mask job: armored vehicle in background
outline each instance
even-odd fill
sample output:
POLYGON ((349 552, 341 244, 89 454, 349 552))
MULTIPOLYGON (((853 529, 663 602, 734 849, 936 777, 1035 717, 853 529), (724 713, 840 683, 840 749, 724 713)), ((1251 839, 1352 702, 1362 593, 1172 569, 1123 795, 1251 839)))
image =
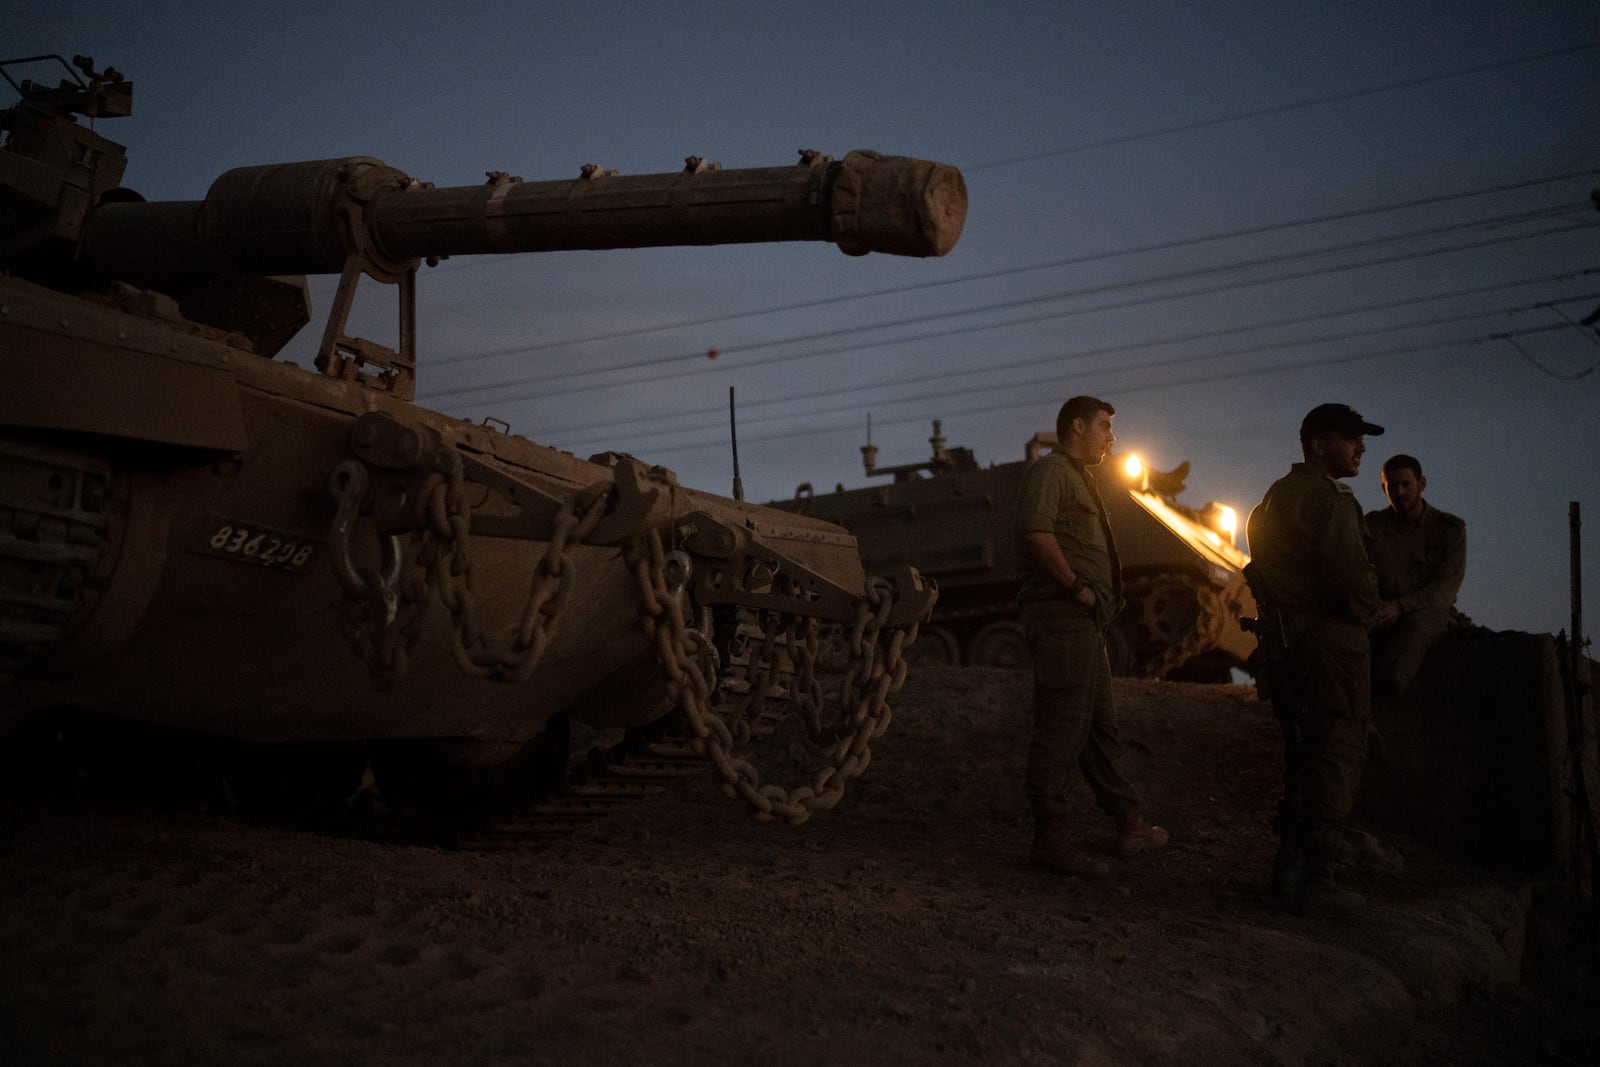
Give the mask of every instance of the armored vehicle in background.
MULTIPOLYGON (((940 421, 934 420, 930 459, 900 466, 877 467, 877 448, 869 443, 861 448, 866 475, 893 479, 889 484, 819 495, 803 483, 792 500, 771 502, 771 506, 841 524, 857 537, 867 568, 910 566, 939 582, 939 600, 911 655, 919 662, 1019 668, 1028 662, 1015 600, 1019 575, 1012 509, 1026 467, 1056 440, 1053 432, 1038 433, 1026 443, 1022 461, 980 468, 969 448, 947 448, 940 421)), ((1124 675, 1227 682, 1232 668, 1243 668, 1255 639, 1241 631, 1236 620, 1255 611, 1242 571, 1249 558, 1234 546, 1236 513, 1215 502, 1196 509, 1177 502, 1189 464, 1166 473, 1149 471, 1136 455, 1118 454, 1092 469, 1117 540, 1127 605, 1107 635, 1114 672, 1124 675)))
POLYGON ((967 205, 960 172, 936 163, 855 151, 840 161, 806 151, 797 166, 731 171, 692 157, 683 172, 633 177, 590 166, 575 180, 528 182, 493 171, 485 185, 437 189, 367 156, 247 167, 222 174, 202 201, 153 203, 120 186, 125 152, 91 125, 131 112, 132 84, 113 70, 51 56, 0 64, 20 100, 0 117, 0 731, 21 720, 142 722, 217 741, 234 794, 299 787, 347 797, 370 768, 380 794, 426 808, 465 808, 522 787, 532 767, 564 769, 567 721, 631 731, 625 744, 586 765, 584 797, 561 784, 568 811, 600 803, 679 763, 713 761, 729 794, 794 823, 835 802, 890 715, 885 700, 905 676, 899 649, 931 607, 935 591, 910 570, 869 577, 850 535, 825 522, 680 487, 672 472, 614 452, 583 458, 414 405, 418 267, 449 255, 801 240, 829 240, 850 254, 944 255, 958 238, 967 205), (745 749, 777 710, 797 714, 821 766, 793 790, 764 782, 745 749), (347 335, 347 315, 362 277, 394 287, 398 345, 347 335), (311 318, 305 274, 341 276, 312 371, 274 357, 311 318), (824 694, 812 659, 819 635, 841 626, 859 635, 836 694, 824 694), (8 67, 57 61, 70 75, 54 87, 12 79, 8 67))

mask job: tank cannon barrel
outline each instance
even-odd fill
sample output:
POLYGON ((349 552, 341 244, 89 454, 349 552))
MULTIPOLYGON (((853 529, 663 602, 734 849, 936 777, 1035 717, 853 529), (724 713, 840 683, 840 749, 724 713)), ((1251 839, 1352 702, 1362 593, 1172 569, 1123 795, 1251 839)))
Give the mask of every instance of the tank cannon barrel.
POLYGON ((672 471, 614 451, 587 458, 528 439, 493 417, 480 424, 417 404, 419 264, 449 255, 804 240, 831 240, 847 253, 943 254, 958 240, 967 204, 960 172, 938 164, 856 151, 840 162, 804 151, 798 166, 731 171, 691 158, 681 173, 627 178, 587 166, 578 180, 530 183, 493 171, 479 187, 436 188, 366 156, 232 169, 196 201, 148 202, 122 184, 126 153, 84 120, 131 114, 132 85, 111 69, 51 56, 68 74, 54 89, 0 72, 21 99, 0 117, 0 736, 24 715, 108 717, 154 723, 162 740, 195 732, 219 762, 184 779, 238 789, 243 804, 342 805, 369 771, 388 803, 451 836, 478 830, 496 809, 538 800, 552 827, 593 811, 593 793, 636 795, 640 780, 695 767, 693 752, 644 752, 637 741, 700 737, 728 792, 794 824, 834 805, 888 723, 907 643, 934 605, 937 589, 907 567, 885 580, 864 573, 855 540, 834 526, 681 486, 672 471), (762 779, 747 725, 792 712, 832 740, 793 790, 762 779), (601 729, 646 730, 583 761, 581 789, 567 789, 568 720, 601 729), (362 285, 376 280, 395 311, 393 343, 356 335, 350 318, 362 285), (314 350, 277 355, 312 320, 308 273, 339 276, 314 350), (827 698, 805 652, 852 633, 838 692, 827 698), (856 695, 849 678, 884 682, 856 695))
POLYGON ((531 182, 495 174, 485 185, 433 188, 371 158, 360 157, 238 168, 217 178, 203 201, 153 203, 109 198, 87 219, 85 249, 95 269, 125 280, 152 284, 201 271, 236 275, 337 274, 353 254, 376 276, 399 273, 424 258, 476 254, 787 241, 831 241, 852 256, 874 251, 913 256, 943 256, 958 239, 967 211, 965 185, 956 167, 858 150, 837 161, 807 153, 796 166, 726 170, 692 159, 682 172, 624 177, 590 167, 576 180, 531 182))

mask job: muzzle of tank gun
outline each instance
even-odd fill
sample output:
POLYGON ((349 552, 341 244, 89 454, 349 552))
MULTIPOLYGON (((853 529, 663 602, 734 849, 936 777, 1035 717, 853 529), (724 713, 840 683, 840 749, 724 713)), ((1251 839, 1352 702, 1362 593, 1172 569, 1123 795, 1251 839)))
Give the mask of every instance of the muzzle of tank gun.
POLYGON ((200 273, 265 276, 338 273, 352 255, 375 277, 388 279, 428 258, 460 255, 789 241, 831 241, 848 254, 944 255, 959 239, 966 213, 966 189, 959 169, 937 163, 858 150, 837 161, 806 152, 795 166, 730 170, 691 166, 677 173, 625 177, 586 167, 585 176, 565 181, 524 182, 497 173, 484 185, 433 189, 374 159, 361 157, 238 168, 217 178, 203 201, 152 203, 122 200, 103 203, 87 221, 85 247, 90 262, 109 277, 151 285, 200 273))

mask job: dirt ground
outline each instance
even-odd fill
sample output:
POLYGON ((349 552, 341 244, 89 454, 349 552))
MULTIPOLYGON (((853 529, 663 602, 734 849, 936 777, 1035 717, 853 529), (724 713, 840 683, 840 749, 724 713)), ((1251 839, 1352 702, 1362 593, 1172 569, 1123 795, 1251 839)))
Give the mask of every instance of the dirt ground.
MULTIPOLYGON (((1306 920, 1263 897, 1277 769, 1276 728, 1248 688, 1118 681, 1128 769, 1174 840, 1161 854, 1115 862, 1108 882, 1052 878, 1025 865, 1029 826, 1020 785, 1026 730, 1026 674, 929 668, 911 678, 868 770, 837 809, 798 827, 757 823, 698 774, 661 796, 536 850, 450 852, 253 826, 227 817, 52 802, 9 809, 9 850, 0 860, 0 1063, 409 1063, 606 1064, 1593 1063, 1600 1060, 1600 1000, 1557 912, 1559 892, 1520 876, 1455 865, 1407 838, 1383 838, 1404 862, 1353 872, 1373 906, 1359 919, 1306 920)), ((1085 834, 1107 848, 1110 826, 1081 796, 1085 834)))

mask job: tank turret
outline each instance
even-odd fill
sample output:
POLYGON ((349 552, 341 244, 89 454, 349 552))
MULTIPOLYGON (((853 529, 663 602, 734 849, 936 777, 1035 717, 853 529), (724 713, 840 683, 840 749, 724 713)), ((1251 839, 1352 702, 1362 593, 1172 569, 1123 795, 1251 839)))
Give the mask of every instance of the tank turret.
POLYGON ((850 255, 880 252, 911 256, 942 256, 954 246, 964 224, 967 193, 959 170, 939 163, 856 150, 840 160, 806 149, 795 166, 730 170, 693 156, 680 172, 630 177, 590 164, 571 180, 530 182, 496 171, 484 185, 436 188, 368 156, 236 168, 218 177, 204 200, 150 203, 118 185, 126 163, 123 147, 76 122, 74 116, 111 117, 132 114, 132 84, 112 68, 95 75, 92 61, 80 56, 74 62, 86 76, 53 87, 13 82, 23 100, 0 116, 8 140, 0 157, 0 198, 10 239, 0 248, 0 268, 58 286, 69 273, 75 286, 111 279, 166 293, 195 321, 251 336, 265 355, 300 327, 261 329, 261 295, 285 283, 243 280, 358 270, 384 282, 406 282, 422 263, 457 255, 828 240, 850 255))
POLYGON ((215 740, 229 755, 234 792, 272 783, 346 796, 369 764, 381 798, 438 811, 540 792, 551 818, 590 810, 680 766, 710 764, 761 815, 797 822, 834 803, 865 762, 906 668, 901 651, 933 606, 934 588, 908 567, 887 578, 864 574, 854 539, 838 527, 679 486, 672 472, 615 452, 581 459, 489 425, 475 426, 414 405, 416 280, 421 265, 451 255, 826 239, 850 254, 944 255, 958 239, 966 206, 961 173, 942 164, 856 151, 839 160, 804 151, 797 166, 728 171, 692 156, 682 172, 634 177, 586 166, 575 179, 533 183, 493 171, 484 186, 433 188, 367 156, 238 168, 218 177, 203 200, 152 204, 122 186, 124 149, 76 121, 131 114, 132 83, 89 60, 58 61, 70 75, 54 88, 10 78, 20 102, 0 114, 0 720, 84 714, 154 724, 215 740), (763 781, 747 747, 792 711, 823 764, 793 790, 763 781), (395 349, 345 333, 347 317, 362 278, 397 286, 399 330, 395 349), (312 371, 271 358, 311 318, 305 273, 341 275, 312 371), (622 742, 566 773, 567 721, 626 732, 622 742), (822 636, 843 627, 855 635, 844 675, 829 677, 814 655, 822 636))

